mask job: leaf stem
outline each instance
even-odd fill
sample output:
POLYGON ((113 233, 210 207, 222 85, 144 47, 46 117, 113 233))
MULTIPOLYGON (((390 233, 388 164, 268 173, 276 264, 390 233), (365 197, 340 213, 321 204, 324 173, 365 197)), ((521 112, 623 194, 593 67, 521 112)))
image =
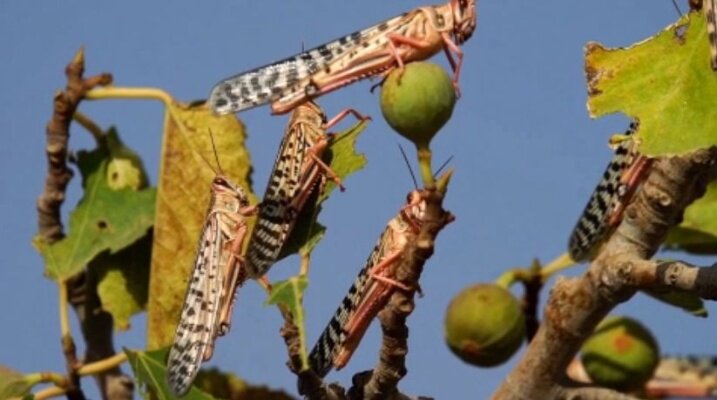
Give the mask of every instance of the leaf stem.
POLYGON ((106 371, 116 367, 122 364, 128 360, 127 356, 123 351, 122 353, 118 353, 111 357, 107 358, 94 362, 86 364, 81 367, 77 370, 78 375, 83 376, 92 375, 106 371))
POLYGON ((159 100, 168 106, 175 102, 173 99, 166 91, 156 88, 142 87, 126 87, 108 86, 110 87, 95 88, 87 92, 85 98, 91 100, 114 99, 144 99, 159 100))
POLYGON ((64 343, 65 338, 69 338, 71 341, 71 336, 69 320, 68 305, 68 282, 65 280, 61 280, 59 283, 59 313, 60 325, 61 337, 64 343))
POLYGON ((53 386, 42 390, 34 394, 34 400, 42 400, 54 397, 63 396, 66 392, 66 390, 57 386, 53 386))
POLYGON ((79 111, 75 111, 73 115, 73 119, 89 132, 93 137, 98 144, 105 134, 105 132, 96 123, 83 113, 79 111))
POLYGON ((570 255, 567 252, 562 254, 544 266, 541 271, 542 280, 545 281, 549 278, 556 273, 573 266, 577 264, 575 261, 571 259, 570 255))

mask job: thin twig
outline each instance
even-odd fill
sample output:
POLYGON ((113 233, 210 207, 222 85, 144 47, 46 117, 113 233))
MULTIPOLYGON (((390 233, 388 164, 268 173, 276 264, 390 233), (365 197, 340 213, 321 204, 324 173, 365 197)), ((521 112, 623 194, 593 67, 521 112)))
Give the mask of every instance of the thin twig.
POLYGON ((82 376, 91 375, 107 371, 116 367, 122 364, 128 360, 126 353, 118 353, 113 356, 102 360, 91 363, 86 364, 81 367, 77 370, 78 375, 82 376))
POLYGON ((65 389, 57 386, 53 386, 39 391, 33 395, 35 400, 43 400, 64 395, 66 393, 65 389))

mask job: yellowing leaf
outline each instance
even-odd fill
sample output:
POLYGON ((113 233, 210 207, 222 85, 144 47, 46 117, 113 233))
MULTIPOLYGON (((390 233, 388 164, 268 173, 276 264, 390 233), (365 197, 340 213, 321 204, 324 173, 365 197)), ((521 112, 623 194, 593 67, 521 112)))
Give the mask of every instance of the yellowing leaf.
MULTIPOLYGON (((155 189, 138 190, 118 184, 116 190, 110 187, 110 181, 114 176, 108 176, 108 167, 110 163, 125 159, 124 155, 113 150, 108 143, 112 142, 114 146, 122 146, 115 131, 111 130, 108 134, 104 136, 96 149, 90 152, 78 152, 77 163, 83 179, 84 194, 77 207, 70 215, 68 236, 50 246, 38 237, 33 241, 45 261, 47 275, 56 280, 69 278, 79 272, 102 252, 116 253, 128 246, 144 235, 152 225, 154 217, 155 189)), ((144 176, 144 171, 137 171, 136 176, 144 176)))
MULTIPOLYGON (((315 194, 307 200, 307 204, 299 215, 294 229, 280 252, 279 260, 295 253, 309 254, 322 238, 327 229, 317 221, 321 208, 321 204, 326 201, 336 186, 334 182, 329 180, 322 194, 315 194)), ((345 182, 345 178, 362 169, 366 164, 366 157, 356 152, 355 147, 358 136, 366 127, 367 122, 359 122, 347 130, 336 136, 327 150, 326 158, 330 160, 329 164, 333 171, 345 182)))
POLYGON ((621 112, 640 120, 640 131, 636 134, 640 152, 650 156, 682 154, 696 149, 717 145, 717 73, 711 70, 706 26, 703 13, 691 13, 653 37, 627 48, 607 49, 596 43, 588 44, 586 50, 586 70, 589 97, 588 108, 591 116, 596 117, 615 112, 621 112))
POLYGON ((702 254, 717 254, 717 182, 711 182, 708 186, 705 195, 691 204, 685 211, 681 224, 671 230, 664 244, 669 248, 685 250, 691 252, 702 254))
MULTIPOLYGON (((198 240, 208 206, 211 182, 215 174, 212 169, 219 171, 210 137, 211 131, 217 150, 217 157, 226 176, 234 183, 248 190, 250 186, 251 161, 244 143, 245 139, 244 126, 232 115, 217 117, 204 104, 186 105, 175 103, 168 106, 165 118, 163 142, 158 190, 148 307, 148 349, 154 349, 166 346, 171 343, 178 319, 195 255, 198 240)), ((252 194, 252 203, 257 202, 252 194)))
POLYGON ((6 399, 23 396, 29 393, 34 382, 31 381, 21 374, 13 370, 2 365, 0 365, 0 399, 6 399))
POLYGON ((195 387, 217 398, 223 399, 242 400, 289 400, 294 399, 283 391, 273 390, 266 386, 260 385, 250 385, 238 377, 231 373, 221 371, 216 368, 205 369, 200 371, 194 383, 195 387))
POLYGON ((147 303, 152 241, 152 233, 147 233, 144 237, 128 247, 115 254, 111 255, 104 253, 91 262, 88 272, 91 286, 95 287, 101 302, 102 308, 113 316, 115 330, 128 330, 130 317, 144 310, 147 303))

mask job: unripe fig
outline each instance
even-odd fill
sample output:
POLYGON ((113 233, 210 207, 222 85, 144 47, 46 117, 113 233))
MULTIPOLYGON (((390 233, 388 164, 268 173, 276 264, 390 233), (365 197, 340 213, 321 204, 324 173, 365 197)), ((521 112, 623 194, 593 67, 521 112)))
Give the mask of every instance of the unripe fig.
POLYGON ((415 143, 418 148, 426 148, 433 137, 448 120, 452 114, 456 99, 456 93, 450 78, 443 68, 435 64, 424 62, 414 62, 405 65, 402 71, 399 67, 390 73, 382 86, 380 99, 382 114, 390 126, 400 134, 415 143))
POLYGON ((490 367, 498 365, 508 360, 518 349, 522 343, 525 332, 525 321, 521 306, 517 299, 507 290, 502 287, 492 284, 477 284, 463 289, 451 302, 448 307, 445 318, 445 340, 452 352, 464 361, 470 364, 482 367, 490 367))
POLYGON ((637 321, 627 317, 613 316, 607 318, 600 323, 593 334, 584 344, 581 350, 581 357, 585 370, 593 381, 599 385, 623 391, 640 388, 651 378, 659 362, 659 346, 650 331, 637 321))

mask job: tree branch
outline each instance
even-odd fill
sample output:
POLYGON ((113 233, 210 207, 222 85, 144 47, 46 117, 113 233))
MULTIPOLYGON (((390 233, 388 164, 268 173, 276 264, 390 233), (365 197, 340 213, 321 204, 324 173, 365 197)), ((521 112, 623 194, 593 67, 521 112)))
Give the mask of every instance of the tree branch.
MULTIPOLYGON (((55 94, 53 102, 53 114, 46 130, 48 168, 44 188, 37 201, 38 223, 38 234, 46 243, 53 244, 64 237, 63 227, 59 211, 65 199, 66 188, 73 175, 67 163, 68 145, 70 134, 70 123, 79 104, 85 97, 86 93, 96 87, 111 84, 112 76, 106 73, 84 79, 84 53, 81 48, 66 68, 67 85, 65 90, 55 94)), ((83 336, 87 344, 86 361, 100 360, 113 356, 115 352, 112 343, 112 318, 107 314, 99 311, 99 300, 94 290, 86 294, 86 274, 82 273, 66 282, 69 299, 81 322, 83 336)), ((121 399, 131 399, 133 395, 133 384, 130 378, 123 375, 118 367, 97 376, 98 382, 104 398, 121 399)), ((77 357, 74 353, 74 343, 70 343, 63 339, 63 348, 68 359, 68 364, 73 364, 69 379, 71 387, 76 382, 77 388, 70 387, 66 390, 68 398, 84 398, 79 389, 79 381, 77 357)))
POLYGON ((493 399, 547 399, 564 398, 567 389, 563 384, 567 382, 564 372, 583 342, 593 331, 597 323, 618 304, 629 299, 649 278, 635 273, 637 266, 655 253, 666 236, 669 228, 679 222, 686 206, 703 194, 709 176, 717 158, 717 149, 696 151, 688 156, 659 159, 654 162, 650 173, 634 200, 625 211, 626 216, 582 277, 573 279, 558 279, 546 306, 543 322, 525 354, 494 395, 493 399))

